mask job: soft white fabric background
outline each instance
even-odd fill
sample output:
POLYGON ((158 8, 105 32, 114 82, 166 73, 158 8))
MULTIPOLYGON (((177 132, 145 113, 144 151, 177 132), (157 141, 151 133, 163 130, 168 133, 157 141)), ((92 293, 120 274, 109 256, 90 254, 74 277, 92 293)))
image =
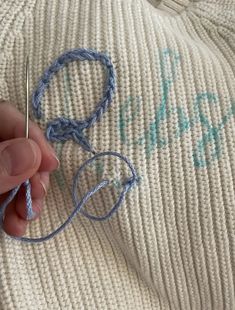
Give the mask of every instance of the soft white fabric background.
MULTIPOLYGON (((26 53, 29 53, 31 94, 44 69, 61 53, 71 48, 87 47, 108 53, 115 63, 117 74, 117 91, 112 105, 101 121, 88 131, 89 139, 98 151, 114 150, 127 156, 133 163, 141 176, 141 181, 128 195, 124 205, 112 219, 104 223, 95 223, 78 216, 68 228, 54 239, 44 244, 29 245, 14 241, 2 233, 0 241, 0 308, 4 310, 19 309, 203 309, 234 309, 235 245, 235 123, 233 114, 220 132, 221 156, 205 168, 196 168, 192 159, 193 152, 205 129, 200 122, 177 139, 173 138, 179 121, 177 113, 173 113, 160 127, 161 137, 172 139, 172 143, 152 150, 150 156, 146 155, 147 143, 134 144, 148 129, 155 116, 155 111, 162 99, 162 75, 160 69, 160 57, 166 48, 180 56, 175 79, 170 88, 167 104, 169 108, 181 107, 188 118, 194 116, 195 97, 201 93, 212 93, 217 95, 217 103, 211 104, 207 100, 203 101, 202 110, 215 127, 235 102, 235 2, 231 0, 205 0, 201 1, 171 0, 158 1, 136 0, 7 0, 0 0, 0 97, 10 101, 23 111, 25 98, 24 87, 24 64, 26 53), (139 112, 131 121, 126 114, 125 133, 129 143, 123 143, 120 134, 120 114, 128 99, 132 101, 126 112, 132 119, 139 101, 139 112)), ((43 130, 48 120, 61 115, 79 119, 89 114, 102 94, 104 73, 99 63, 73 63, 59 73, 52 82, 43 101, 44 118, 39 122, 43 130)), ((28 234, 32 236, 45 235, 62 222, 73 208, 71 197, 71 184, 73 175, 82 162, 90 156, 71 140, 63 144, 54 144, 62 163, 61 168, 51 179, 51 188, 41 220, 31 224, 28 234)), ((117 190, 114 186, 91 201, 90 206, 95 205, 97 210, 111 206, 115 200, 117 190)), ((116 163, 114 171, 110 170, 113 164, 105 164, 105 175, 118 179, 118 170, 123 171, 121 164, 116 163)), ((81 195, 96 178, 95 170, 83 183, 81 195)), ((170 64, 173 60, 169 58, 167 63, 169 79, 173 77, 170 64)), ((214 144, 208 146, 205 156, 210 156, 214 144)))

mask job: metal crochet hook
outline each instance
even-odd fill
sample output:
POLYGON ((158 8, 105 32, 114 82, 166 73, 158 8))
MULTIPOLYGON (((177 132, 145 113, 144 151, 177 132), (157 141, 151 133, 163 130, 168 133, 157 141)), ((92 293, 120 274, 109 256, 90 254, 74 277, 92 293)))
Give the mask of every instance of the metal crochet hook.
MULTIPOLYGON (((28 140, 29 136, 29 59, 27 54, 26 59, 26 94, 25 113, 25 136, 28 140)), ((27 215, 27 219, 29 220, 33 218, 35 214, 34 213, 32 207, 31 188, 31 186, 29 180, 26 180, 24 184, 26 191, 26 197, 27 215)))
POLYGON ((28 138, 29 138, 29 59, 27 55, 26 60, 26 95, 25 112, 25 137, 28 138))
MULTIPOLYGON (((1 222, 2 223, 7 205, 14 199, 18 192, 21 186, 24 186, 25 188, 26 207, 27 211, 27 220, 30 220, 34 218, 35 214, 32 208, 31 187, 29 180, 27 180, 22 184, 20 184, 13 189, 11 191, 9 195, 6 199, 1 205, 0 203, 0 226, 2 225, 1 222)), ((26 98, 25 111, 26 109, 25 116, 25 135, 27 139, 29 136, 29 64, 28 57, 27 55, 26 62, 26 98)), ((17 240, 20 240, 20 237, 11 237, 17 240)))

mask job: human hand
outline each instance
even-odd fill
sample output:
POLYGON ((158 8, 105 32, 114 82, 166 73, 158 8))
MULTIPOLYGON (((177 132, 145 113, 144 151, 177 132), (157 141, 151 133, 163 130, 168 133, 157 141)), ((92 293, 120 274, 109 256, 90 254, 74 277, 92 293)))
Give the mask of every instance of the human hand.
MULTIPOLYGON (((49 185, 49 174, 59 166, 59 162, 52 148, 48 143, 39 127, 33 122, 29 121, 29 139, 23 138, 25 134, 25 120, 23 115, 13 106, 5 102, 0 102, 0 204, 5 200, 10 190, 30 178, 33 209, 38 215, 33 219, 37 219, 43 207, 43 200, 49 185)), ((21 236, 25 234, 28 223, 25 200, 25 189, 21 188, 16 197, 6 208, 3 228, 6 233, 13 236, 21 236)))

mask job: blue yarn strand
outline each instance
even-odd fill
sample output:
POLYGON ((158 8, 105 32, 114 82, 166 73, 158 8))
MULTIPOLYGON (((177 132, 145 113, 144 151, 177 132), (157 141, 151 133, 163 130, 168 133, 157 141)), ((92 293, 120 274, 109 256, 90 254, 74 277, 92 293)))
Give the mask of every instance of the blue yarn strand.
MULTIPOLYGON (((85 150, 96 155, 84 162, 77 172, 74 177, 72 196, 75 208, 72 213, 68 216, 67 220, 52 232, 45 236, 37 238, 17 237, 9 236, 14 239, 29 243, 38 243, 46 241, 52 238, 66 228, 79 211, 84 216, 91 220, 98 221, 103 221, 108 219, 116 212, 123 202, 126 195, 137 181, 138 179, 136 171, 128 159, 122 155, 116 152, 110 151, 95 154, 91 145, 83 131, 94 125, 95 122, 99 121, 102 115, 104 114, 111 103, 116 84, 114 68, 109 57, 104 54, 88 49, 72 49, 59 56, 44 73, 40 80, 32 98, 32 104, 35 116, 39 119, 42 115, 41 110, 41 101, 45 91, 54 75, 67 64, 73 61, 80 60, 100 61, 106 67, 108 76, 103 98, 89 117, 84 120, 72 120, 64 117, 56 118, 48 123, 46 131, 46 136, 49 141, 54 141, 58 142, 65 141, 72 139, 81 146, 85 150), (109 184, 109 180, 103 180, 91 189, 79 200, 77 193, 77 189, 80 176, 86 166, 102 156, 111 156, 119 158, 127 165, 131 172, 132 176, 123 183, 123 188, 115 204, 108 213, 100 217, 92 215, 82 209, 91 197, 100 190, 109 184)), ((35 214, 32 208, 31 187, 29 180, 23 183, 26 194, 26 199, 27 219, 33 219, 35 214)), ((20 184, 10 192, 7 198, 0 207, 0 224, 2 228, 4 218, 5 210, 8 205, 16 196, 21 186, 20 184)))
POLYGON ((103 221, 111 217, 115 212, 121 205, 124 199, 126 194, 131 188, 138 179, 137 173, 136 172, 134 168, 128 159, 122 155, 116 152, 109 151, 105 152, 99 153, 94 156, 86 161, 78 170, 74 178, 72 195, 73 195, 74 206, 78 204, 77 190, 79 179, 81 173, 87 165, 91 164, 92 162, 100 157, 105 156, 111 156, 116 157, 120 159, 126 163, 132 174, 132 176, 126 180, 123 184, 123 189, 119 196, 118 200, 112 208, 105 216, 99 217, 94 216, 89 214, 83 210, 79 212, 84 215, 86 217, 91 220, 99 221, 103 221))

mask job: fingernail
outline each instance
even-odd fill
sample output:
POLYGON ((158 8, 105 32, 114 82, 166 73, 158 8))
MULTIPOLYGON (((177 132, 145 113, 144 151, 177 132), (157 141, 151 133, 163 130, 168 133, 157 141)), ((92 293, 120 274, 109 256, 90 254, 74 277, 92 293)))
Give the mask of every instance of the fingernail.
POLYGON ((38 218, 38 217, 42 210, 43 206, 43 201, 40 199, 34 199, 33 204, 33 209, 34 217, 31 219, 34 220, 37 218, 38 218))
POLYGON ((58 158, 55 154, 56 153, 52 153, 53 156, 56 162, 56 168, 54 169, 59 169, 60 165, 60 162, 58 158))
POLYGON ((9 145, 4 149, 0 155, 0 165, 5 168, 0 170, 5 171, 6 175, 15 176, 25 173, 28 170, 33 168, 36 162, 37 158, 37 151, 35 143, 29 139, 16 139, 15 141, 13 140, 10 145, 9 145))
POLYGON ((55 169, 54 167, 55 170, 59 168, 60 166, 60 162, 58 158, 55 153, 55 151, 52 146, 48 143, 49 148, 51 152, 51 154, 55 161, 55 167, 54 165, 55 169))
POLYGON ((32 216, 28 217, 27 215, 27 221, 30 221, 35 219, 38 215, 38 213, 36 211, 32 210, 32 216))
POLYGON ((49 173, 47 172, 40 172, 40 182, 44 190, 46 196, 49 186, 49 173))

